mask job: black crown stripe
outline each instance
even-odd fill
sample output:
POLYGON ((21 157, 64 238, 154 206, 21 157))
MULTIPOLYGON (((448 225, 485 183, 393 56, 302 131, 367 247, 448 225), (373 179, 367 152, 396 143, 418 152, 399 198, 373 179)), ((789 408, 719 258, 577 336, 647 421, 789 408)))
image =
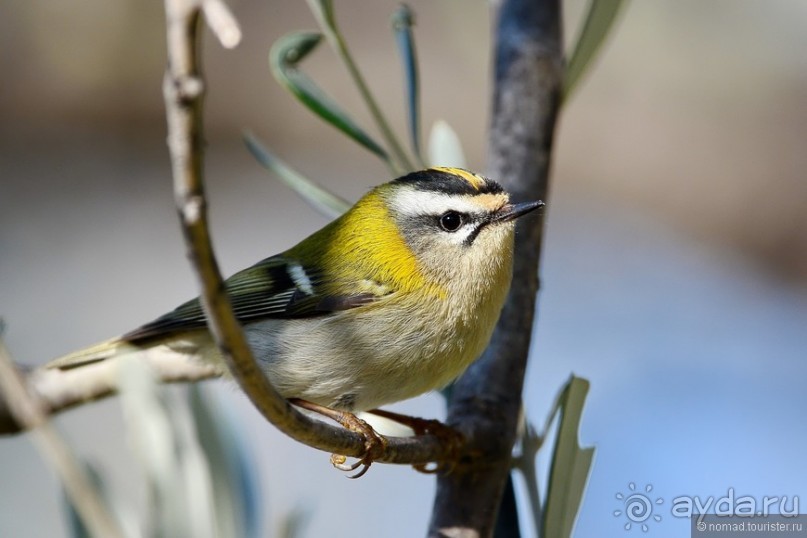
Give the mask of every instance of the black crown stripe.
POLYGON ((505 191, 497 182, 458 168, 431 168, 425 170, 413 172, 397 179, 396 182, 407 183, 419 190, 452 194, 476 195, 483 194, 497 194, 505 191))

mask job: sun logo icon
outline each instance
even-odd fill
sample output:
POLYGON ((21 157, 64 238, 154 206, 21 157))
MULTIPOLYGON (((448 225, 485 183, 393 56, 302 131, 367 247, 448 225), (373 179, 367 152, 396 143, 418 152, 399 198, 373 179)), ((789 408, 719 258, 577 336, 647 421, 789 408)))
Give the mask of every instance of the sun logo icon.
POLYGON ((624 515, 628 521, 624 526, 625 531, 630 531, 634 524, 639 525, 643 532, 647 532, 649 529, 648 522, 652 520, 658 522, 662 521, 662 516, 658 514, 654 514, 654 505, 660 505, 664 502, 661 497, 651 500, 650 495, 653 488, 650 484, 646 485, 643 492, 637 492, 635 483, 632 482, 628 484, 629 492, 623 493, 618 491, 615 496, 623 505, 623 509, 615 510, 613 514, 616 518, 624 515))

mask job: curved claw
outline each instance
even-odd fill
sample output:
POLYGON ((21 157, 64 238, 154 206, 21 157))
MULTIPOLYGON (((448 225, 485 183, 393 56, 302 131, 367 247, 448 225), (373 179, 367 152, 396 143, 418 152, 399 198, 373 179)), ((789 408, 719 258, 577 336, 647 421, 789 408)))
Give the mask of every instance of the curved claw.
POLYGON ((348 478, 354 479, 359 478, 367 472, 373 462, 384 453, 387 443, 385 438, 377 433, 368 423, 349 412, 340 411, 299 399, 292 399, 290 403, 320 414, 330 418, 337 422, 347 429, 360 434, 364 436, 364 454, 353 464, 346 464, 347 458, 343 455, 331 454, 331 462, 334 467, 345 472, 351 472, 363 466, 359 472, 348 478))
POLYGON ((363 468, 357 473, 347 477, 350 479, 356 479, 361 477, 368 471, 370 467, 372 462, 367 462, 369 463, 365 463, 363 468))
POLYGON ((331 458, 332 464, 338 469, 347 472, 353 471, 361 467, 360 471, 354 475, 347 477, 353 479, 360 478, 368 471, 374 460, 382 454, 386 447, 386 439, 378 434, 371 426, 364 421, 353 416, 349 424, 342 424, 347 428, 365 436, 365 453, 355 462, 349 465, 345 464, 346 458, 343 456, 334 454, 331 458))
POLYGON ((373 438, 368 435, 366 444, 367 450, 364 455, 352 464, 346 464, 346 457, 342 455, 336 454, 331 454, 331 464, 340 471, 347 472, 351 472, 361 467, 363 468, 357 473, 348 477, 352 479, 360 478, 369 470, 379 449, 383 451, 383 448, 386 444, 383 438, 377 437, 382 440, 379 446, 376 440, 370 441, 373 438))
POLYGON ((338 454, 331 454, 331 464, 337 469, 344 472, 350 472, 354 471, 361 466, 364 466, 357 474, 347 477, 353 479, 358 478, 364 475, 372 464, 372 460, 365 461, 365 458, 361 458, 352 464, 346 464, 346 457, 338 454))

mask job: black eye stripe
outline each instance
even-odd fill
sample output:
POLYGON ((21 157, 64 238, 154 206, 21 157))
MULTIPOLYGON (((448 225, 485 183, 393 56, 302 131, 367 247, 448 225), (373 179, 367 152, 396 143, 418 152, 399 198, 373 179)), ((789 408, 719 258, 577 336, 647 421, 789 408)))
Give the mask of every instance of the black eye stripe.
POLYGON ((488 223, 487 215, 465 213, 455 210, 447 210, 442 213, 436 214, 419 214, 409 217, 401 223, 401 228, 405 236, 410 234, 414 237, 418 237, 423 235, 425 230, 432 230, 438 233, 449 235, 459 234, 466 235, 461 231, 468 231, 468 237, 462 242, 467 245, 471 244, 479 233, 488 223), (459 214, 462 219, 461 223, 455 230, 445 229, 441 222, 441 218, 449 212, 453 212, 459 214))
POLYGON ((463 243, 467 247, 471 246, 481 231, 485 226, 488 222, 481 222, 470 232, 463 243))

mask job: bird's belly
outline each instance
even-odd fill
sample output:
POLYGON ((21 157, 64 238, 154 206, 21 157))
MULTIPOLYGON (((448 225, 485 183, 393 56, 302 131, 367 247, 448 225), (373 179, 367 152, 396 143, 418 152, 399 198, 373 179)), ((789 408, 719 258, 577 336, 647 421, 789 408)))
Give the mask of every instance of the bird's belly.
POLYGON ((488 339, 473 332, 466 338, 459 337, 454 327, 440 328, 424 319, 409 318, 393 323, 379 324, 377 317, 354 314, 350 316, 339 315, 295 320, 268 320, 248 325, 247 334, 256 356, 270 380, 284 397, 302 398, 326 406, 354 411, 366 410, 409 398, 445 386, 460 374, 481 352, 488 339))

